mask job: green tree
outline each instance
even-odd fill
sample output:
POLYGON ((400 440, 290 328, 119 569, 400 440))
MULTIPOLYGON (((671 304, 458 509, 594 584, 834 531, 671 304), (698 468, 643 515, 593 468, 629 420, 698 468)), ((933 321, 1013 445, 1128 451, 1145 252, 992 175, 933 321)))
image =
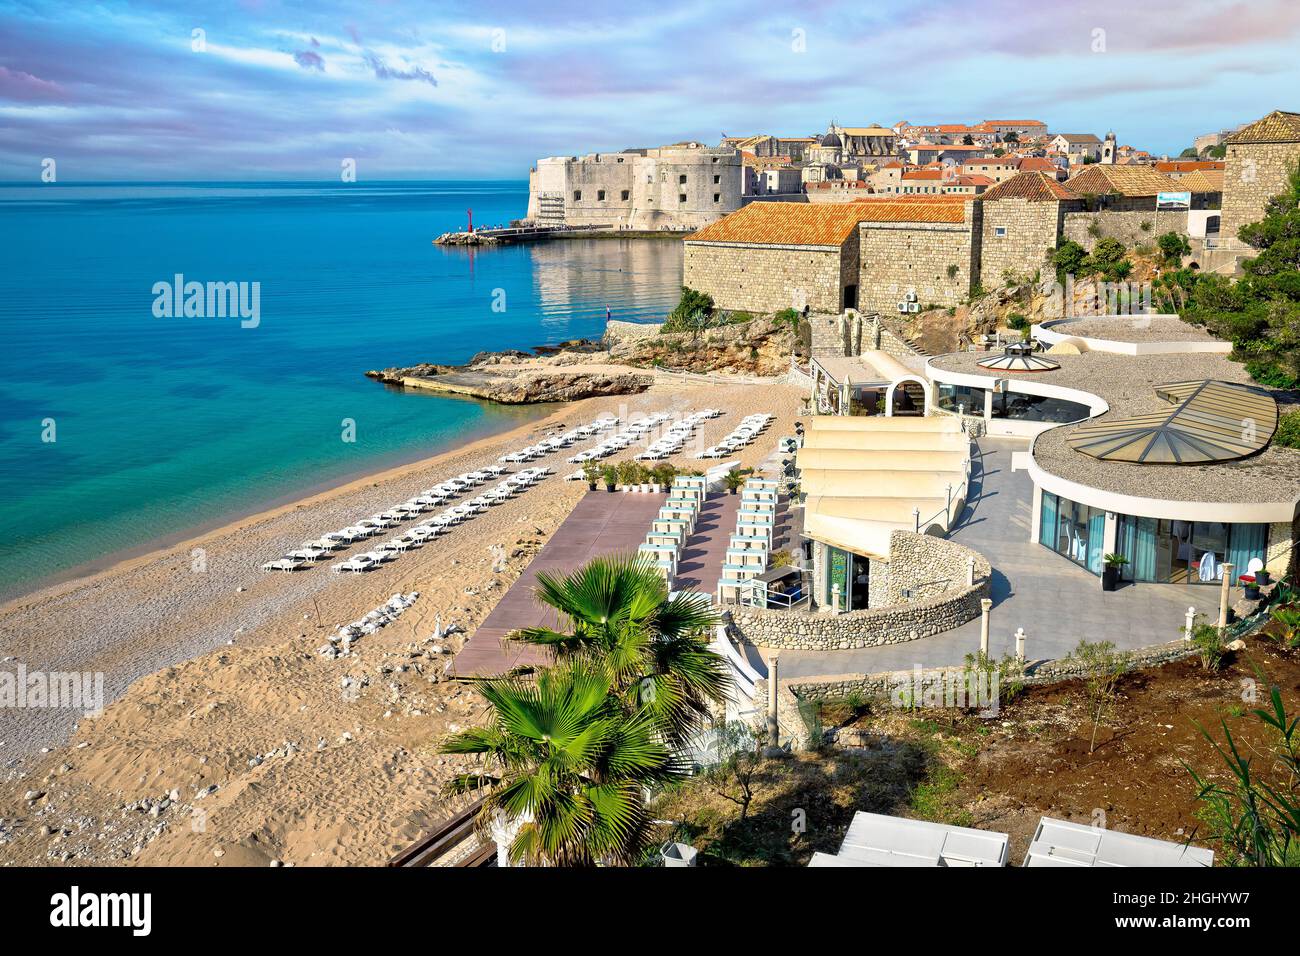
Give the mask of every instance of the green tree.
POLYGON ((624 699, 630 712, 647 709, 668 741, 679 745, 702 727, 713 707, 723 702, 730 683, 723 659, 711 650, 709 633, 720 621, 707 595, 683 592, 670 599, 665 579, 645 559, 632 555, 597 558, 566 576, 539 571, 535 593, 540 602, 558 611, 566 630, 535 626, 511 633, 511 639, 552 649, 559 661, 581 659, 604 671, 613 690, 624 699))
POLYGON ((702 327, 707 327, 715 311, 715 303, 710 295, 682 286, 680 301, 668 315, 660 332, 666 333, 684 331, 697 331, 702 327))
POLYGON ((1086 249, 1080 244, 1072 240, 1062 239, 1052 254, 1052 263, 1056 270, 1058 282, 1064 282, 1066 275, 1072 275, 1078 276, 1083 274, 1084 263, 1088 255, 1086 249))
POLYGON ((1172 231, 1161 235, 1157 239, 1157 244, 1160 250, 1162 258, 1166 265, 1181 267, 1183 257, 1191 253, 1191 248, 1187 238, 1183 235, 1172 231))
POLYGON ((1107 709, 1114 702, 1119 681, 1129 667, 1128 654, 1118 651, 1113 643, 1108 641, 1090 642, 1082 639, 1069 657, 1080 665, 1092 726, 1090 753, 1094 752, 1097 732, 1101 721, 1107 709))
POLYGON ((686 771, 661 735, 654 715, 647 707, 629 709, 610 685, 607 671, 587 661, 575 660, 541 671, 535 680, 504 678, 482 682, 477 686, 492 711, 488 725, 466 730, 444 740, 443 753, 484 757, 484 771, 459 775, 447 785, 451 793, 486 791, 480 822, 487 826, 499 811, 520 824, 508 851, 512 860, 551 866, 590 866, 599 863, 633 864, 645 850, 650 830, 644 792, 683 780, 686 771))

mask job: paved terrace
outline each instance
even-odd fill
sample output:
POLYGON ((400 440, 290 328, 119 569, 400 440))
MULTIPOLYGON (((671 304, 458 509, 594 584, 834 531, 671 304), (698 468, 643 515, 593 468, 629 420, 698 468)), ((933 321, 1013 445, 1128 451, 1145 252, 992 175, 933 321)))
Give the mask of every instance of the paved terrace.
MULTIPOLYGON (((503 638, 517 628, 542 625, 557 626, 556 614, 536 601, 534 594, 537 572, 545 570, 567 573, 597 556, 634 551, 643 540, 667 495, 665 494, 588 492, 455 657, 453 671, 459 677, 498 675, 516 667, 546 663, 546 652, 503 638)), ((693 532, 683 547, 673 590, 693 590, 715 595, 730 535, 734 532, 741 496, 723 492, 708 495, 693 532)), ((796 542, 794 518, 785 499, 780 499, 775 530, 775 547, 788 547, 796 542)))
POLYGON ((545 663, 548 655, 541 649, 503 640, 506 634, 523 627, 543 625, 558 626, 556 613, 535 600, 534 591, 538 571, 569 572, 597 556, 633 551, 643 542, 653 520, 666 499, 665 494, 588 492, 466 643, 453 662, 453 672, 458 677, 499 675, 515 667, 545 663))
MULTIPOLYGON (((1081 640, 1109 640, 1122 649, 1132 649, 1178 639, 1189 605, 1210 616, 1217 615, 1219 588, 1202 585, 1131 584, 1113 592, 1102 592, 1098 578, 1037 543, 1029 542, 1033 485, 1025 471, 1011 472, 1011 454, 1028 448, 1025 442, 987 437, 979 442, 979 457, 972 462, 971 498, 950 538, 982 552, 993 566, 990 653, 995 659, 1014 652, 1014 631, 1023 626, 1027 639, 1026 653, 1030 660, 1066 657, 1081 640)), ((963 663, 966 654, 979 651, 979 619, 954 630, 897 645, 841 651, 781 651, 781 677, 883 672, 963 663)))

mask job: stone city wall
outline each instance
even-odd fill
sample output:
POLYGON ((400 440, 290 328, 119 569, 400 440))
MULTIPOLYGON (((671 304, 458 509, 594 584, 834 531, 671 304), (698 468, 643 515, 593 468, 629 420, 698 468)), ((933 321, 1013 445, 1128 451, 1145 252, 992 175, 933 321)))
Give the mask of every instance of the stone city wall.
POLYGON ((859 225, 860 253, 859 307, 865 311, 897 312, 897 305, 909 291, 915 292, 920 306, 957 306, 967 299, 974 284, 979 281, 980 203, 966 203, 965 221, 961 223, 920 223, 864 222, 859 225))
POLYGON ((805 301, 811 311, 839 314, 841 305, 844 250, 836 247, 778 246, 698 242, 687 241, 684 245, 683 285, 709 294, 718 308, 772 313, 788 308, 801 308, 805 301))
POLYGON ((992 288, 1004 285, 1011 276, 1013 281, 1030 279, 1044 268, 1060 237, 1066 208, 1075 209, 1080 204, 1010 198, 983 202, 981 254, 981 274, 985 287, 992 288))
POLYGON ((1259 221, 1263 217, 1265 206, 1270 199, 1286 190, 1289 175, 1300 161, 1300 143, 1264 143, 1260 144, 1229 144, 1226 149, 1222 209, 1221 234, 1225 239, 1236 240, 1239 227, 1259 221))
POLYGON ((1170 231, 1184 235, 1188 235, 1188 212, 1181 211, 1145 209, 1136 211, 1117 211, 1109 209, 1097 212, 1067 212, 1064 217, 1063 237, 1078 243, 1091 252, 1100 238, 1115 238, 1129 248, 1143 243, 1153 245, 1159 236, 1170 231))

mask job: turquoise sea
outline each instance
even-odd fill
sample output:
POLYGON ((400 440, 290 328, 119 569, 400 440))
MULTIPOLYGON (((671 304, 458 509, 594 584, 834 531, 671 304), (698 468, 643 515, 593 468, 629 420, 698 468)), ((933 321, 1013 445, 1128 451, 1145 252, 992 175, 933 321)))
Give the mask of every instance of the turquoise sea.
POLYGON ((426 361, 461 362, 482 349, 523 348, 601 334, 607 306, 618 319, 660 318, 676 299, 681 277, 680 242, 655 240, 572 240, 476 250, 432 246, 434 236, 463 225, 471 208, 476 224, 502 224, 525 213, 528 187, 520 182, 386 182, 370 184, 272 183, 228 184, 0 185, 0 323, 5 355, 0 383, 0 596, 9 596, 107 556, 164 542, 183 531, 257 509, 373 469, 438 453, 456 442, 517 426, 541 412, 391 390, 363 377, 364 370, 426 361), (239 318, 156 317, 154 286, 181 273, 187 281, 260 283, 260 321, 244 328, 239 318), (355 442, 343 441, 344 419, 355 421, 355 442))

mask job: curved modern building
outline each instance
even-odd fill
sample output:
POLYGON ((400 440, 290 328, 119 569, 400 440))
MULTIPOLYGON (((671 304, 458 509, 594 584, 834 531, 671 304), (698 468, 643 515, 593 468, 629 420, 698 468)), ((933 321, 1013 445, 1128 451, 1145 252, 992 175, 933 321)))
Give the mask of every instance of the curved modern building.
POLYGON ((1300 452, 1271 443, 1279 412, 1275 393, 1252 383, 1242 367, 1223 356, 1229 347, 1173 316, 1112 316, 1045 322, 1034 334, 1049 350, 1035 353, 1048 361, 1034 368, 990 367, 987 353, 957 353, 933 358, 926 364, 939 411, 982 420, 986 434, 1026 438, 1029 449, 1017 458, 1033 479, 1032 540, 1099 576, 1106 553, 1124 554, 1123 580, 1212 585, 1221 582, 1225 563, 1244 574, 1256 559, 1277 578, 1293 570, 1300 512, 1300 452))

